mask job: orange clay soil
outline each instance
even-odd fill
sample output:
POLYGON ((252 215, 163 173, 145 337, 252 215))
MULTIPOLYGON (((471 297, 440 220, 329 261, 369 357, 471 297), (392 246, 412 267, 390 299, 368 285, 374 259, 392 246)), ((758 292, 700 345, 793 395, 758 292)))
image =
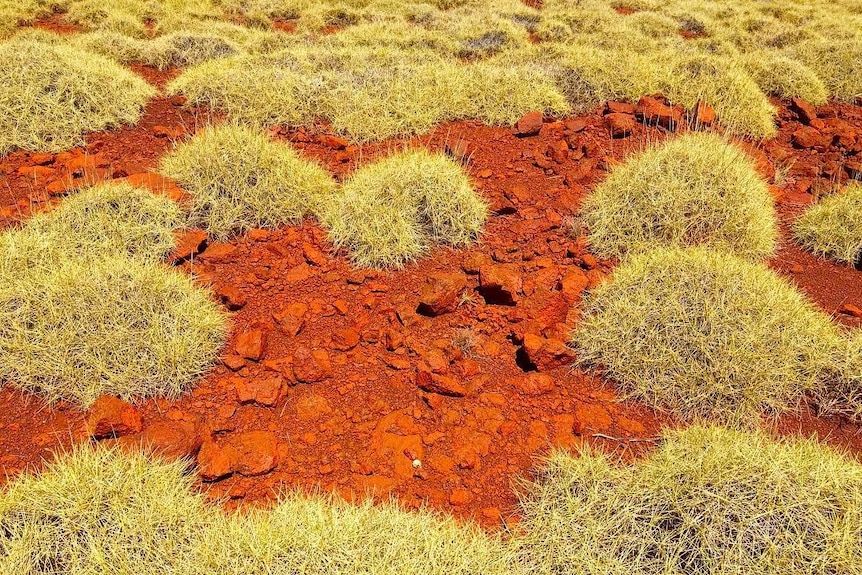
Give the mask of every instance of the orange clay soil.
MULTIPOLYGON (((321 129, 272 130, 272 136, 292 144, 304 155, 321 161, 341 180, 362 163, 403 146, 422 145, 465 158, 467 170, 493 210, 480 244, 465 250, 438 249, 402 271, 376 272, 351 268, 344 254, 331 253, 323 230, 313 223, 271 231, 256 230, 229 243, 207 243, 202 233, 185 233, 174 264, 213 286, 218 298, 234 311, 232 336, 218 366, 180 401, 146 400, 136 408, 99 401, 96 418, 113 425, 120 444, 145 442, 195 463, 201 487, 228 505, 270 500, 278 490, 292 487, 331 490, 348 497, 371 491, 396 495, 407 506, 425 505, 495 527, 517 509, 514 487, 553 446, 573 448, 586 441, 629 458, 644 453, 671 419, 634 402, 620 402, 611 384, 570 368, 574 359, 562 343, 577 320, 581 292, 610 274, 615 262, 597 261, 567 229, 566 218, 576 214, 583 195, 629 154, 669 136, 663 128, 635 124, 629 137, 611 138, 608 124, 629 124, 620 115, 605 121, 600 110, 582 117, 544 122, 539 135, 518 138, 510 128, 490 128, 475 122, 451 122, 420 138, 357 147, 321 129)), ((795 246, 788 236, 788 222, 825 186, 846 181, 862 155, 862 108, 837 104, 821 107, 805 127, 793 105, 775 101, 781 107, 779 136, 771 141, 745 144, 769 179, 777 166, 790 166, 782 186, 773 188, 784 231, 784 244, 771 264, 841 323, 860 325, 854 306, 862 307, 862 272, 812 257, 795 246)), ((15 152, 0 161, 0 217, 8 225, 57 200, 66 190, 90 181, 127 177, 179 196, 173 183, 146 174, 176 139, 182 138, 209 119, 207 111, 184 111, 181 99, 151 102, 138 126, 87 136, 87 146, 58 155, 15 152)), ((0 465, 10 477, 50 456, 52 449, 88 439, 87 415, 67 403, 48 407, 40 399, 7 389, 0 393, 0 465)), ((823 419, 807 411, 781 418, 779 430, 817 435, 858 455, 862 450, 860 427, 837 418, 823 419)), ((136 71, 158 86, 173 75, 138 66, 136 71)), ((614 104, 615 114, 631 114, 631 106, 614 104)))

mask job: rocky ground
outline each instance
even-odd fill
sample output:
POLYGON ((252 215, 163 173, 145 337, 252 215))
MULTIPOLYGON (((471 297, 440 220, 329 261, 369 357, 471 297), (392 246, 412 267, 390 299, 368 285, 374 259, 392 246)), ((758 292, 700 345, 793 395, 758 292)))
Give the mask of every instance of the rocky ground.
MULTIPOLYGON (((412 142, 460 157, 493 213, 480 244, 465 250, 442 249, 399 272, 376 272, 351 268, 344 254, 331 253, 324 232, 313 223, 277 230, 256 230, 230 243, 210 242, 202 231, 184 232, 171 263, 213 286, 216 295, 233 313, 233 333, 220 364, 194 390, 178 401, 150 400, 133 406, 105 397, 87 414, 63 403, 48 408, 41 400, 7 389, 0 391, 0 481, 42 461, 56 447, 93 438, 127 444, 142 442, 194 463, 200 486, 230 505, 268 500, 282 487, 331 490, 348 497, 367 492, 392 493, 408 506, 427 505, 494 526, 507 519, 517 500, 513 487, 551 447, 573 448, 586 442, 631 458, 652 447, 661 427, 674 424, 673 419, 617 397, 609 381, 571 368, 575 359, 565 344, 584 292, 611 273, 616 262, 599 260, 588 252, 575 217, 582 197, 616 162, 691 125, 711 124, 711 109, 674 109, 658 98, 646 98, 636 105, 614 102, 585 116, 560 120, 529 113, 513 128, 493 128, 472 122, 449 123, 412 142)), ((862 107, 835 103, 815 109, 799 100, 780 103, 779 136, 768 142, 743 142, 772 186, 785 237, 771 266, 794 281, 815 303, 850 327, 862 324, 862 272, 803 253, 787 234, 788 224, 806 205, 850 178, 862 179, 862 107)), ((206 110, 186 110, 180 98, 152 101, 138 126, 88 136, 86 146, 59 154, 15 152, 0 160, 0 223, 6 227, 53 203, 69 191, 96 181, 125 178, 180 199, 183 190, 151 171, 171 144, 210 120, 206 110)), ((405 145, 400 140, 356 147, 321 126, 320 130, 274 130, 272 135, 324 164, 341 179, 368 159, 405 145)), ((815 433, 858 454, 862 451, 861 428, 843 420, 818 418, 807 409, 779 421, 781 431, 815 433)), ((160 87, 177 72, 135 67, 137 72, 160 87)))

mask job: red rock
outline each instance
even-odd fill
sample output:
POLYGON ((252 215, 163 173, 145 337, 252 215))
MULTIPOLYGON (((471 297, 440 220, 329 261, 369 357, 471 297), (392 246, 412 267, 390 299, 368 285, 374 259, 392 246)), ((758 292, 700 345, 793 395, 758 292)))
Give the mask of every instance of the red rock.
POLYGON ((207 247, 199 256, 200 261, 214 262, 227 261, 233 254, 237 248, 233 245, 229 243, 215 242, 210 242, 207 247))
POLYGON ((54 154, 48 153, 35 153, 30 156, 29 160, 32 165, 41 166, 48 165, 54 163, 55 159, 54 154))
POLYGON ((467 392, 466 388, 459 382, 455 378, 428 372, 423 370, 416 373, 416 385, 425 392, 454 397, 462 397, 466 396, 467 392))
POLYGON ((197 459, 198 473, 203 481, 216 481, 232 474, 234 463, 232 459, 232 449, 225 449, 219 446, 213 440, 206 440, 203 443, 197 455, 197 459))
POLYGON ((542 128, 543 115, 541 111, 531 111, 518 120, 515 126, 515 134, 522 137, 538 135, 542 128))
POLYGON ((305 241, 302 246, 303 254, 304 257, 309 264, 321 267, 325 265, 326 261, 326 256, 313 245, 305 241))
POLYGON ((431 275, 427 278, 420 291, 419 306, 418 311, 423 314, 431 316, 437 316, 454 311, 459 305, 461 296, 468 285, 463 275, 450 273, 437 273, 431 275))
POLYGON ((568 272, 560 281, 560 290, 563 296, 571 303, 578 301, 582 293, 589 286, 589 279, 585 272, 579 268, 573 267, 568 272))
POLYGON ((808 149, 818 147, 823 147, 827 145, 826 138, 815 128, 808 126, 804 126, 793 132, 791 142, 796 148, 808 149))
POLYGON ((603 406, 596 404, 578 404, 575 411, 575 419, 573 423, 573 432, 577 435, 590 435, 588 434, 607 431, 611 426, 613 422, 611 415, 603 406))
POLYGON ((222 359, 222 363, 227 367, 233 371, 237 371, 245 366, 245 362, 244 358, 238 355, 234 354, 226 354, 222 359))
POLYGON ((199 424, 190 421, 164 419, 152 423, 144 429, 142 433, 137 436, 131 436, 124 438, 140 444, 145 449, 168 459, 193 458, 201 447, 202 441, 199 424))
POLYGON ((317 394, 313 394, 301 397, 295 404, 298 419, 302 421, 319 421, 323 416, 331 414, 333 410, 325 397, 317 394))
POLYGON ((790 110, 797 114, 800 120, 803 124, 810 125, 812 121, 817 119, 816 109, 808 102, 800 98, 795 97, 791 99, 790 107, 789 105, 790 110))
POLYGON ((516 377, 511 380, 512 385, 522 394, 529 396, 539 396, 549 393, 555 389, 555 384, 553 379, 548 375, 537 373, 531 373, 516 377))
POLYGON ((256 476, 265 474, 273 470, 278 463, 277 438, 274 433, 267 431, 249 431, 230 436, 226 442, 226 446, 236 451, 232 454, 232 470, 244 476, 256 476))
POLYGON ((857 318, 862 318, 862 308, 856 305, 849 303, 845 303, 840 306, 838 311, 842 314, 851 316, 857 318))
POLYGON ((146 188, 155 194, 163 195, 177 201, 181 200, 185 196, 184 192, 174 180, 153 172, 142 172, 129 175, 129 176, 115 180, 117 182, 124 182, 136 187, 146 188))
POLYGON ((182 126, 178 126, 173 128, 160 125, 153 126, 153 132, 156 137, 161 138, 177 139, 182 137, 185 134, 185 130, 182 126))
POLYGON ((360 334, 354 328, 343 328, 333 330, 332 335, 332 348, 341 351, 348 351, 354 348, 360 342, 360 334))
POLYGON ((716 116, 716 112, 713 108, 699 99, 692 112, 691 119, 691 123, 692 127, 697 128, 703 126, 711 126, 715 120, 716 116))
POLYGON ((631 135, 636 126, 636 122, 634 116, 620 113, 610 113, 603 118, 613 138, 623 138, 631 135))
POLYGON ((166 261, 170 264, 176 264, 188 260, 201 253, 205 248, 208 237, 205 231, 198 229, 192 229, 190 230, 178 230, 174 232, 175 244, 175 248, 169 255, 166 261))
POLYGON ((314 383, 322 381, 332 376, 332 369, 328 354, 325 350, 318 349, 311 351, 302 345, 294 352, 292 366, 293 373, 298 382, 307 383, 314 383))
POLYGON ((642 121, 650 125, 657 125, 672 131, 676 129, 682 119, 682 111, 677 108, 668 106, 660 101, 656 97, 646 96, 640 99, 635 108, 635 115, 642 121))
POLYGON ((237 354, 247 359, 258 361, 263 358, 267 339, 267 332, 259 329, 254 329, 240 333, 237 337, 234 347, 237 354))
POLYGON ((318 142, 325 147, 335 150, 344 150, 349 145, 349 141, 343 137, 326 134, 321 134, 318 138, 318 142))
POLYGON ((449 503, 454 506, 461 506, 469 504, 472 500, 472 496, 471 492, 465 489, 456 489, 450 494, 449 499, 449 503))
POLYGON ((633 115, 635 112, 635 105, 627 102, 611 101, 606 102, 606 114, 616 114, 633 115))
POLYGON ((493 264, 480 267, 480 291, 488 304, 515 305, 519 301, 523 286, 522 280, 518 266, 510 264, 493 264))
POLYGON ((231 311, 236 311, 243 308, 247 304, 247 299, 244 293, 235 286, 231 285, 223 285, 215 289, 215 293, 219 300, 231 311))
POLYGON ((312 269, 307 263, 301 263, 288 271, 284 276, 284 281, 288 283, 297 283, 302 282, 310 278, 313 273, 312 269))
POLYGON ((138 408, 114 396, 102 395, 95 401, 88 414, 86 423, 89 436, 98 439, 109 437, 117 437, 139 433, 142 428, 142 418, 138 408))
POLYGON ((530 363, 534 365, 540 371, 546 371, 565 366, 570 366, 574 361, 574 354, 561 340, 545 338, 532 334, 525 334, 524 338, 523 347, 526 357, 530 363))
POLYGON ((239 401, 244 404, 249 403, 255 403, 259 405, 268 407, 276 405, 284 396, 286 389, 285 381, 280 375, 271 375, 270 376, 251 378, 245 378, 237 377, 233 378, 239 401))
POLYGON ((44 166, 37 165, 35 166, 22 166, 16 171, 21 175, 34 180, 37 182, 43 181, 54 175, 57 171, 52 168, 44 166))
POLYGON ((95 154, 91 155, 83 155, 72 158, 65 162, 66 168, 72 173, 82 174, 84 171, 91 170, 95 168, 104 168, 110 165, 110 161, 101 154, 95 154))

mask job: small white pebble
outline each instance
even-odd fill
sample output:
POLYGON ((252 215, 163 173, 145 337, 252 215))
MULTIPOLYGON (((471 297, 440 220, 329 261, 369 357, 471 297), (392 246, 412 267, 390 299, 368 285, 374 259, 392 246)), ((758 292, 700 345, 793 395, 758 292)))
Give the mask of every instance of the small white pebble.
POLYGON ((412 460, 412 464, 413 468, 420 468, 422 467, 422 463, 421 460, 417 459, 412 460))

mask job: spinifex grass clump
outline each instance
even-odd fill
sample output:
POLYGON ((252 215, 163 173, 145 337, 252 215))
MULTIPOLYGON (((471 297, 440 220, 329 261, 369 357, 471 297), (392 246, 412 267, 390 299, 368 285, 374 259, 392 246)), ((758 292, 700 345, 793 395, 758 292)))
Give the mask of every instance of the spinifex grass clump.
POLYGON ((615 271, 611 279, 594 290, 584 305, 584 316, 572 336, 582 363, 604 367, 605 372, 627 395, 664 410, 683 420, 706 418, 737 423, 754 421, 760 413, 775 414, 799 404, 806 392, 813 391, 833 366, 842 334, 826 314, 818 311, 788 283, 766 267, 732 255, 701 248, 663 248, 628 257, 615 271))
POLYGON ((380 267, 399 267, 421 255, 437 243, 461 247, 477 239, 487 215, 487 207, 483 199, 474 191, 466 174, 458 163, 440 154, 432 154, 425 150, 408 150, 393 155, 359 169, 344 185, 341 194, 326 206, 322 218, 336 247, 349 247, 354 262, 359 266, 380 267))
POLYGON ((225 316, 206 291, 196 286, 193 280, 160 264, 148 263, 122 257, 105 257, 88 261, 70 258, 50 265, 42 265, 28 270, 12 266, 0 268, 0 380, 25 390, 45 395, 50 400, 71 400, 87 407, 102 393, 130 398, 156 395, 174 397, 183 392, 212 365, 226 335, 225 316))
POLYGON ((184 214, 178 205, 170 199, 124 183, 107 183, 88 188, 66 199, 54 210, 37 214, 28 220, 22 229, 0 237, 0 246, 11 240, 11 236, 33 236, 34 244, 40 247, 36 253, 26 249, 26 243, 21 243, 17 253, 9 253, 10 257, 21 257, 31 261, 37 260, 48 261, 69 258, 89 260, 104 256, 119 256, 124 255, 149 261, 159 261, 175 247, 174 231, 184 225, 184 214))
POLYGON ((626 466, 612 462, 608 456, 586 448, 577 458, 560 452, 552 455, 523 503, 525 508, 520 562, 526 571, 538 575, 661 575, 689 574, 734 575, 742 574, 781 575, 809 573, 857 573, 862 571, 862 465, 812 440, 796 439, 777 442, 761 432, 744 432, 715 428, 692 427, 684 431, 666 432, 662 443, 649 457, 626 466))
POLYGON ((775 250, 778 233, 773 203, 768 187, 744 152, 716 135, 705 133, 689 133, 635 155, 619 166, 585 199, 582 209, 583 220, 589 230, 589 243, 595 252, 605 257, 621 257, 628 253, 639 252, 658 246, 708 246, 727 250, 743 257, 762 260, 775 250))
POLYGON ((286 125, 309 125, 321 118, 328 120, 336 130, 358 141, 369 141, 426 132, 442 121, 475 117, 491 124, 512 124, 529 111, 538 109, 551 113, 564 113, 570 108, 549 75, 541 67, 489 60, 470 65, 422 46, 364 45, 361 37, 351 43, 340 44, 337 39, 322 41, 316 45, 300 45, 268 54, 237 56, 192 67, 168 85, 168 92, 185 94, 190 104, 207 106, 226 113, 234 120, 257 126, 286 125))
POLYGON ((80 143, 85 133, 137 122, 144 105, 156 92, 144 80, 110 60, 101 56, 60 44, 51 45, 31 39, 12 40, 0 43, 0 150, 0 156, 16 148, 58 151, 80 143))
POLYGON ((369 501, 356 505, 318 496, 287 494, 274 509, 227 515, 192 491, 192 478, 184 474, 185 462, 167 463, 141 455, 97 446, 82 446, 60 457, 39 475, 25 475, 11 482, 0 495, 0 573, 20 575, 55 575, 132 574, 157 572, 178 575, 265 575, 306 573, 310 575, 509 575, 516 572, 506 547, 498 537, 485 534, 475 526, 423 512, 407 512, 393 504, 374 505, 369 501))
POLYGON ((175 569, 191 553, 204 527, 215 513, 205 505, 203 496, 191 492, 193 477, 184 473, 186 462, 168 463, 149 459, 142 455, 83 445, 50 464, 38 475, 25 475, 12 482, 0 496, 0 573, 22 575, 75 575, 137 573, 157 572, 179 574, 192 573, 175 569))
POLYGON ((160 170, 180 183, 192 197, 189 213, 189 225, 205 228, 212 237, 223 240, 256 227, 274 227, 298 222, 335 188, 334 180, 324 169, 315 163, 302 158, 288 146, 271 141, 265 133, 235 125, 228 124, 208 128, 191 139, 180 144, 162 160, 160 170))
POLYGON ((832 258, 838 261, 854 265, 862 259, 862 184, 852 183, 843 192, 828 197, 816 205, 805 211, 797 220, 794 227, 794 235, 801 245, 815 254, 832 258))

